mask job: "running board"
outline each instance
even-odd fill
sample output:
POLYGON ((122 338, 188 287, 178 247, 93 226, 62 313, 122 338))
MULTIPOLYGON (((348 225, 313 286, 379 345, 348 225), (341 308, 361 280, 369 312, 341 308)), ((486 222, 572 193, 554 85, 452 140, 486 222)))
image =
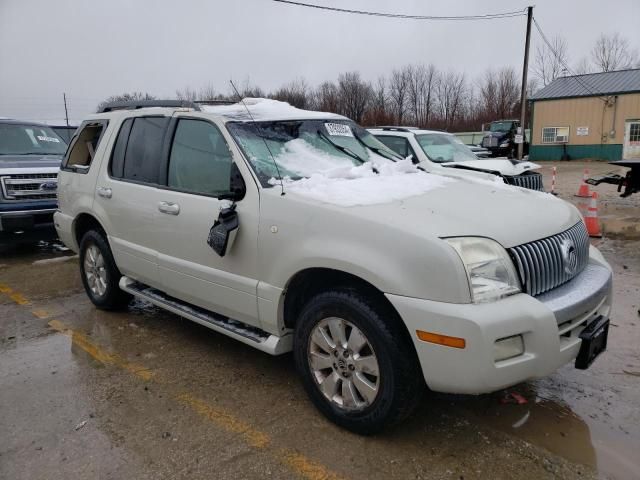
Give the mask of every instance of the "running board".
POLYGON ((263 330, 217 314, 170 296, 165 293, 124 276, 120 280, 119 285, 122 290, 151 303, 161 308, 181 316, 239 341, 271 355, 283 354, 292 350, 292 335, 290 334, 280 337, 270 334, 263 330))

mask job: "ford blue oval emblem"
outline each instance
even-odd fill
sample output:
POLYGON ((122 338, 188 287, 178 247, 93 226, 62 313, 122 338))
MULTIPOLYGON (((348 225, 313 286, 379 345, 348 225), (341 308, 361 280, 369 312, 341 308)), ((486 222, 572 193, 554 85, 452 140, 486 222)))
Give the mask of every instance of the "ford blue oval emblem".
POLYGON ((50 182, 45 182, 41 184, 40 183, 39 189, 42 190, 49 191, 58 189, 57 188, 57 183, 55 182, 50 182))

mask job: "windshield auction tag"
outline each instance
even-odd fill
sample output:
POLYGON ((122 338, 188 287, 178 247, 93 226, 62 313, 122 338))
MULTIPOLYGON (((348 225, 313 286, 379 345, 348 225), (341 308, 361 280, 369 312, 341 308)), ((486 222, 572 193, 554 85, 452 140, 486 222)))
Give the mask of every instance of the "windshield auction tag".
POLYGON ((324 125, 329 135, 334 136, 341 136, 352 137, 354 136, 349 126, 345 124, 333 123, 325 123, 324 125))
POLYGON ((54 137, 42 136, 37 136, 36 138, 41 141, 59 143, 60 141, 60 140, 54 137))

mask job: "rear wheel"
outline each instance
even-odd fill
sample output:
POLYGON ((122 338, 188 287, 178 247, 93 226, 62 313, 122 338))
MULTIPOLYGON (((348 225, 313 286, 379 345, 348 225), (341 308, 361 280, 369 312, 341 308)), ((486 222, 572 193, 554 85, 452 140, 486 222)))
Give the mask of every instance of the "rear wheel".
POLYGON ((322 293, 311 299, 304 308, 296 328, 294 340, 294 355, 297 368, 302 377, 305 389, 318 409, 336 424, 360 434, 370 434, 401 421, 411 413, 420 399, 424 384, 414 349, 395 313, 381 302, 351 290, 336 290, 322 293))
POLYGON ((80 245, 80 266, 82 281, 87 294, 94 305, 102 309, 111 310, 125 308, 132 296, 119 289, 119 281, 122 276, 117 267, 106 239, 103 233, 95 230, 89 230, 82 238, 80 245))

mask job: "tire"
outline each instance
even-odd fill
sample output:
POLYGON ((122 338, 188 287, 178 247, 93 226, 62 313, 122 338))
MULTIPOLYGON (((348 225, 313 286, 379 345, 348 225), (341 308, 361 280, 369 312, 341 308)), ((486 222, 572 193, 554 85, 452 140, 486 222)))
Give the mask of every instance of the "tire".
POLYGON ((119 289, 119 281, 122 276, 116 265, 104 233, 94 230, 90 230, 84 234, 80 243, 80 268, 82 281, 86 292, 93 304, 100 309, 107 310, 116 310, 125 308, 131 299, 131 295, 119 289))
MULTIPOLYGON (((372 434, 398 423, 410 415, 421 399, 425 385, 414 347, 396 312, 379 300, 352 290, 329 290, 313 297, 304 307, 296 325, 294 336, 294 357, 296 366, 308 394, 315 405, 329 420, 353 432, 365 435, 372 434), (331 328, 344 326, 346 345, 346 351, 328 352, 319 347, 319 332, 333 336, 331 328), (357 332, 363 335, 367 344, 356 352, 355 346, 363 343, 357 332), (376 360, 378 375, 373 375, 371 356, 376 360), (332 393, 334 382, 336 393, 331 401, 322 389, 332 393), (375 394, 370 386, 376 384, 375 394)), ((329 342, 325 347, 332 348, 329 342)))

